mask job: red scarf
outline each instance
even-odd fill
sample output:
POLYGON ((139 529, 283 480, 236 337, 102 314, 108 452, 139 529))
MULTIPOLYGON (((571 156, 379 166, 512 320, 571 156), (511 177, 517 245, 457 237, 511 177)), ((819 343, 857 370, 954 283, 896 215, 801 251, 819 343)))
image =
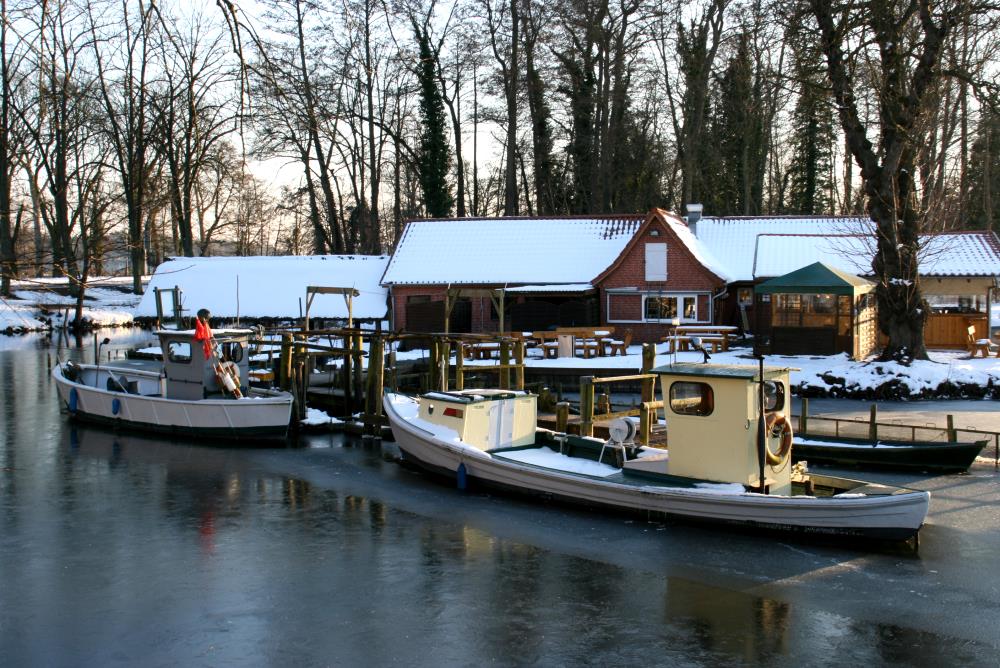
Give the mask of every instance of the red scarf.
POLYGON ((211 330, 207 323, 203 323, 200 319, 196 319, 195 326, 195 333, 194 340, 199 341, 203 341, 203 348, 204 356, 206 360, 210 358, 212 353, 212 343, 213 335, 211 330))

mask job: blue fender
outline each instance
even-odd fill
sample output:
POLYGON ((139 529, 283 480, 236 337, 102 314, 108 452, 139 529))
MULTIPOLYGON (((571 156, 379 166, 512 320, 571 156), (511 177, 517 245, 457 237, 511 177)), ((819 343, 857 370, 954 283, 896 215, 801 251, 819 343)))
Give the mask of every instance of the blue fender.
POLYGON ((467 473, 466 468, 464 462, 459 465, 457 472, 457 479, 456 477, 457 488, 460 490, 465 490, 467 487, 467 473))
POLYGON ((77 412, 78 400, 78 393, 76 388, 71 388, 67 407, 70 413, 74 414, 77 412))
POLYGON ((119 398, 114 398, 112 402, 112 413, 117 416, 121 409, 121 402, 119 398))

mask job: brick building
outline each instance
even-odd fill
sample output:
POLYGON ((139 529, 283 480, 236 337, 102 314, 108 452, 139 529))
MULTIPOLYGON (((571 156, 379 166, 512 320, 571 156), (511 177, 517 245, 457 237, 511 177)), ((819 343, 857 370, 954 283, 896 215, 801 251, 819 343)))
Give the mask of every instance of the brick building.
POLYGON ((450 331, 491 332, 500 328, 499 307, 504 310, 505 330, 536 330, 561 326, 613 324, 621 330, 632 329, 635 341, 655 341, 675 317, 684 322, 713 322, 717 300, 724 291, 727 276, 705 247, 688 230, 682 219, 656 208, 645 215, 547 218, 442 219, 416 220, 407 224, 381 282, 390 290, 394 329, 410 331, 443 331, 446 312, 450 331), (484 295, 483 290, 503 291, 503 301, 484 295))

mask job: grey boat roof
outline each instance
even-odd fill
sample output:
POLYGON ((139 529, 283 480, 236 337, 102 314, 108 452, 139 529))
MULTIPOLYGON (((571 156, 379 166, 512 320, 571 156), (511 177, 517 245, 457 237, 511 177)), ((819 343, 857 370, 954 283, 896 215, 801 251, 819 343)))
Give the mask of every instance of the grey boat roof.
MULTIPOLYGON (((706 364, 677 362, 657 367, 652 370, 653 373, 680 376, 726 378, 754 380, 759 380, 759 367, 755 365, 717 364, 706 364)), ((794 369, 787 367, 764 366, 764 379, 768 380, 781 377, 794 369)))

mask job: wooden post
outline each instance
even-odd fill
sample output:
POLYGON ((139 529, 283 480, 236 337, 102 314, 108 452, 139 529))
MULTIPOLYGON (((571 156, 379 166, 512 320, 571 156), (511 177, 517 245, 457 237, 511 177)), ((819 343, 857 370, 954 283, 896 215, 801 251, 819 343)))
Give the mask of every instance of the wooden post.
POLYGON ((515 362, 517 365, 515 372, 515 390, 524 391, 525 387, 525 369, 524 367, 526 355, 526 342, 522 339, 515 341, 515 362))
POLYGON ((506 339, 501 339, 499 345, 500 363, 501 367, 499 373, 500 377, 499 382, 501 389, 510 389, 510 342, 506 339))
POLYGON ((585 376, 581 377, 580 394, 580 419, 581 417, 580 432, 580 436, 593 436, 594 406, 595 390, 593 382, 593 376, 585 376))
POLYGON ((462 341, 455 341, 456 359, 455 382, 455 390, 464 390, 464 367, 465 345, 462 341))
MULTIPOLYGON (((640 419, 639 442, 644 445, 648 445, 650 441, 652 425, 656 420, 658 416, 657 409, 644 410, 640 410, 640 419)), ((641 402, 653 402, 655 395, 655 378, 642 379, 641 386, 641 402)))
POLYGON ((362 346, 363 342, 362 334, 359 331, 352 336, 352 358, 354 370, 354 393, 355 399, 358 405, 362 405, 364 393, 364 367, 362 362, 363 352, 362 346))
POLYGON ((868 439, 873 442, 877 441, 877 404, 872 404, 870 408, 869 430, 868 435, 868 439))
POLYGON ((438 338, 432 337, 429 342, 428 361, 429 365, 428 374, 428 381, 427 386, 429 390, 438 390, 440 386, 440 382, 438 378, 439 365, 438 364, 438 338))
POLYGON ((342 346, 346 352, 341 355, 342 362, 341 367, 340 381, 341 389, 343 393, 344 407, 345 412, 349 412, 351 405, 351 380, 353 372, 353 360, 349 353, 351 345, 351 336, 344 334, 340 337, 342 342, 342 346))
POLYGON ((610 405, 610 396, 605 392, 596 395, 595 413, 600 414, 606 414, 611 412, 610 405))
POLYGON ((568 425, 570 405, 568 402, 558 402, 556 405, 556 431, 564 433, 566 432, 568 425))
POLYGON ((798 431, 803 434, 808 433, 808 420, 809 402, 808 398, 801 398, 801 410, 799 418, 798 431))
POLYGON ((438 375, 440 384, 438 388, 442 391, 447 392, 449 388, 450 343, 448 339, 443 339, 438 346, 438 353, 439 357, 437 361, 438 367, 438 375))
POLYGON ((287 391, 291 388, 292 370, 292 340, 293 338, 291 333, 283 333, 282 338, 281 351, 279 361, 279 385, 281 389, 287 391))
POLYGON ((398 380, 398 376, 396 364, 396 351, 391 348, 388 357, 388 365, 391 373, 390 380, 390 387, 394 392, 398 392, 399 388, 398 380))
POLYGON ((957 442, 957 434, 956 430, 954 426, 954 416, 950 414, 946 416, 947 432, 947 437, 949 442, 957 442))
POLYGON ((655 365, 655 359, 656 353, 655 348, 655 344, 649 343, 644 343, 642 347, 642 364, 641 373, 646 374, 650 373, 655 365))
POLYGON ((378 437, 381 432, 382 398, 384 383, 383 377, 384 369, 384 342, 382 337, 374 337, 370 340, 368 371, 366 382, 364 428, 365 432, 378 437))

